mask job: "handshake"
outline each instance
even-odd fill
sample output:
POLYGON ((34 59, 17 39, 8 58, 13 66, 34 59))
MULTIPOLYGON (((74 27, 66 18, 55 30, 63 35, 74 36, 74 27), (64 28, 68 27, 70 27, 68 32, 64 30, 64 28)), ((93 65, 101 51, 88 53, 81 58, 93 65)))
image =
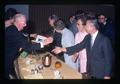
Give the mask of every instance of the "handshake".
POLYGON ((34 42, 38 43, 42 43, 43 45, 47 45, 53 42, 53 38, 51 37, 46 37, 41 35, 37 35, 36 40, 34 42))
MULTIPOLYGON (((43 46, 47 45, 53 42, 53 37, 46 37, 41 35, 37 35, 36 38, 37 39, 33 42, 38 43, 42 43, 43 46)), ((58 47, 56 45, 55 49, 52 50, 52 52, 55 52, 53 53, 58 54, 62 52, 66 52, 66 48, 58 47)))
POLYGON ((43 45, 47 45, 53 42, 53 38, 51 37, 46 38, 43 42, 42 40, 43 44, 43 45))

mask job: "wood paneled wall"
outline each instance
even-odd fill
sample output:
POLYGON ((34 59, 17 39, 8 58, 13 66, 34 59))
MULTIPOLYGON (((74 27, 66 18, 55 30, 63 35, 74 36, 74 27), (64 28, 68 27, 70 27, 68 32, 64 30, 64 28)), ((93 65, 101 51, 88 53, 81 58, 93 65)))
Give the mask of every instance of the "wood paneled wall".
POLYGON ((103 13, 107 15, 107 16, 112 18, 114 21, 114 6, 112 5, 53 5, 55 4, 51 5, 53 4, 47 5, 40 5, 36 4, 38 5, 29 5, 29 18, 31 22, 32 26, 33 24, 32 28, 32 32, 36 32, 40 34, 41 34, 48 30, 51 27, 48 24, 48 17, 53 14, 55 14, 62 18, 66 23, 68 21, 68 17, 73 14, 76 12, 74 11, 80 10, 87 11, 91 11, 97 13, 103 13))

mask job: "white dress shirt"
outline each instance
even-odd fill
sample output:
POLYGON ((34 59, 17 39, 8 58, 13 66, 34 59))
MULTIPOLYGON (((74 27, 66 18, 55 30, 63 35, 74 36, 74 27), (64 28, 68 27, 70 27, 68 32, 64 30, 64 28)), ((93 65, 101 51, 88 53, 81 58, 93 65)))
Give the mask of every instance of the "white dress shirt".
POLYGON ((91 35, 91 48, 93 45, 95 40, 98 33, 98 29, 94 34, 91 35))

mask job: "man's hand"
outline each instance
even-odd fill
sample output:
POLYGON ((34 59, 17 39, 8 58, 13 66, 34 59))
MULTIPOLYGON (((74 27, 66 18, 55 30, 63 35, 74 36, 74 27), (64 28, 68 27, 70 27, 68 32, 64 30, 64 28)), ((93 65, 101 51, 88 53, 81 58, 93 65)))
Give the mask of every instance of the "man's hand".
POLYGON ((43 45, 47 45, 53 42, 53 38, 51 37, 46 38, 43 42, 43 45))
POLYGON ((78 57, 78 54, 76 52, 73 56, 72 54, 72 58, 71 58, 73 62, 77 62, 76 61, 78 57))
POLYGON ((67 50, 64 48, 58 47, 54 47, 56 48, 51 51, 54 52, 56 54, 58 54, 62 52, 65 52, 67 50))

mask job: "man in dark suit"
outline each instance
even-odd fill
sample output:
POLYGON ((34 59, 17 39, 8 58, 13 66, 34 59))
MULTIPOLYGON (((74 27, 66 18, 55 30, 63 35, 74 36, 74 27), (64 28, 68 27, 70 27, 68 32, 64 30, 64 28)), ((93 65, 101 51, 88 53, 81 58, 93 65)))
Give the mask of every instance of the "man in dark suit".
POLYGON ((79 51, 83 49, 84 48, 86 48, 87 54, 87 71, 88 75, 90 78, 105 79, 110 79, 112 74, 112 70, 113 58, 113 51, 111 45, 110 40, 99 32, 98 30, 99 26, 98 27, 97 21, 94 15, 95 14, 89 13, 87 14, 86 15, 85 28, 88 33, 89 33, 84 39, 81 43, 75 45, 75 46, 64 48, 56 47, 58 48, 53 49, 53 52, 57 54, 57 53, 64 52, 65 52, 70 55, 74 54, 74 53, 79 51))
MULTIPOLYGON (((52 44, 51 43, 51 47, 50 52, 54 47, 55 49, 55 46, 63 47, 62 46, 61 42, 62 34, 55 31, 54 27, 54 23, 59 20, 61 19, 57 16, 58 15, 52 14, 50 17, 49 15, 48 22, 50 26, 49 31, 48 29, 47 34, 50 34, 53 38, 54 40, 52 44)), ((63 53, 59 53, 61 54, 58 54, 58 58, 63 61, 64 61, 64 58, 63 53)))
POLYGON ((24 37, 21 31, 26 25, 26 17, 22 14, 16 14, 14 17, 14 21, 13 25, 12 25, 5 29, 5 68, 4 66, 5 70, 5 77, 9 79, 9 75, 11 75, 15 76, 15 73, 13 64, 14 60, 18 57, 18 52, 20 48, 21 48, 26 51, 32 51, 33 49, 35 50, 39 50, 44 47, 44 46, 50 44, 48 43, 52 43, 53 39, 51 37, 47 38, 46 39, 46 40, 38 44, 37 43, 35 44, 28 43, 27 39, 24 37))
POLYGON ((62 47, 61 43, 61 39, 62 35, 59 33, 55 31, 54 27, 54 23, 60 19, 58 16, 53 14, 54 15, 49 16, 48 21, 51 28, 46 32, 49 33, 53 36, 54 40, 52 44, 52 45, 62 47))

